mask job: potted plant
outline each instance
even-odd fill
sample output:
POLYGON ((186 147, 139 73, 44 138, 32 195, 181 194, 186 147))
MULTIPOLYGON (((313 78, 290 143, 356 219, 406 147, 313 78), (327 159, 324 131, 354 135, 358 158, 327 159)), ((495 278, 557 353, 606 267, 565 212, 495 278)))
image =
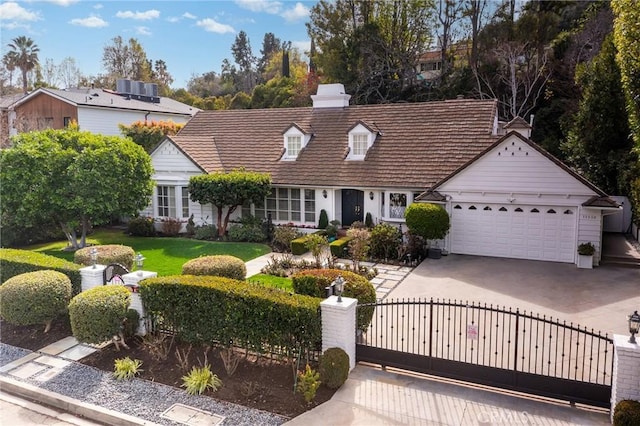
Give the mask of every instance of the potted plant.
MULTIPOLYGON (((450 222, 449 215, 443 207, 435 204, 418 202, 410 205, 405 211, 405 218, 407 226, 412 234, 423 237, 426 240, 440 240, 444 238, 449 230, 450 226, 450 222)), ((440 258, 442 251, 439 247, 431 248, 430 246, 428 252, 428 257, 436 259, 440 258)))
POLYGON ((578 245, 578 265, 577 263, 578 268, 592 269, 593 265, 593 256, 595 252, 595 246, 590 242, 585 242, 587 243, 582 243, 578 245))
POLYGON ((334 241, 336 238, 338 234, 338 228, 340 225, 340 221, 336 220, 332 220, 326 228, 326 235, 329 241, 330 242, 334 241))

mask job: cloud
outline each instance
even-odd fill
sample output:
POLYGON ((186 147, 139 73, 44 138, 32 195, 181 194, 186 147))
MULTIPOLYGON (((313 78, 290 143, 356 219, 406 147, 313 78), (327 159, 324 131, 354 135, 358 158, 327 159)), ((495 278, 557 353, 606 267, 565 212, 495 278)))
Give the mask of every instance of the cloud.
POLYGON ((92 7, 97 10, 102 9, 104 7, 103 4, 99 3, 96 4, 92 7))
POLYGON ((310 9, 305 6, 301 3, 298 2, 293 8, 288 9, 284 11, 281 15, 286 21, 291 22, 298 21, 309 17, 310 9))
POLYGON ((68 22, 74 25, 81 26, 91 28, 98 28, 107 27, 109 24, 101 18, 97 16, 92 16, 85 18, 76 18, 68 22))
POLYGON ((80 0, 45 0, 47 1, 54 4, 61 6, 66 7, 78 2, 80 0))
POLYGON ((234 28, 228 25, 219 23, 213 19, 209 18, 204 19, 199 21, 195 24, 203 29, 208 32, 212 32, 220 34, 230 33, 234 33, 236 32, 234 28))
POLYGON ((137 27, 136 28, 136 34, 148 36, 152 35, 150 28, 143 26, 139 26, 137 27))
POLYGON ((302 56, 306 56, 305 52, 309 52, 310 50, 310 40, 305 40, 303 41, 293 41, 292 43, 292 47, 297 48, 302 56))
POLYGON ((160 11, 153 9, 142 12, 123 11, 119 11, 116 13, 116 17, 126 19, 145 20, 149 20, 157 18, 160 16, 160 11))
POLYGON ((282 2, 278 1, 268 0, 235 0, 235 3, 241 8, 249 10, 253 12, 263 12, 271 14, 278 14, 282 9, 282 2))
POLYGON ((182 19, 179 17, 168 17, 166 20, 171 23, 175 23, 180 21, 182 19))
POLYGON ((36 12, 33 12, 24 8, 15 2, 8 2, 0 4, 0 21, 36 21, 41 19, 40 15, 36 12))
POLYGON ((197 19, 197 16, 194 15, 188 12, 185 12, 182 16, 183 18, 190 19, 197 19))

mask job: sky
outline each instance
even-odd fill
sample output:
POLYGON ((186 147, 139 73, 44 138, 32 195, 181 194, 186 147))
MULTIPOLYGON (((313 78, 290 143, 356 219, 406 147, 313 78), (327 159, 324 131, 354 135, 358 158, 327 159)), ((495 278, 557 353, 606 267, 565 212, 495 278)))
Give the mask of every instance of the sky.
POLYGON ((7 44, 16 37, 26 36, 32 39, 39 48, 39 58, 41 65, 50 57, 57 66, 65 57, 73 57, 83 75, 95 75, 103 73, 102 60, 103 48, 119 35, 126 41, 134 37, 143 46, 148 59, 165 61, 169 72, 174 78, 173 88, 185 87, 191 76, 213 71, 220 73, 222 61, 227 57, 234 64, 231 48, 239 31, 245 31, 249 38, 253 54, 260 57, 264 33, 271 32, 282 41, 289 41, 302 52, 309 50, 310 42, 305 25, 309 17, 309 10, 317 1, 259 0, 211 0, 189 1, 172 0, 160 1, 145 0, 139 1, 36 0, 14 1, 0 0, 0 51, 3 56, 8 50, 7 44))

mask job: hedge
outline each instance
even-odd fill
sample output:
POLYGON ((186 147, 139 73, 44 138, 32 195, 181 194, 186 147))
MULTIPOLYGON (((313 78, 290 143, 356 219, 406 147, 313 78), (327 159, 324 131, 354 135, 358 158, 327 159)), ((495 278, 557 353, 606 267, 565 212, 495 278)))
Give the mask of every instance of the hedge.
POLYGON ((124 285, 105 285, 92 288, 77 295, 72 299, 69 305, 69 314, 73 336, 79 341, 84 343, 97 344, 110 340, 121 332, 124 319, 128 317, 128 309, 131 297, 130 292, 124 285))
POLYGON ((246 279, 246 266, 243 260, 237 257, 229 255, 212 255, 210 256, 202 256, 188 261, 182 266, 182 275, 205 275, 225 277, 240 280, 246 279))
POLYGON ((221 277, 180 275, 147 279, 141 282, 139 290, 143 305, 151 319, 161 319, 164 327, 172 328, 180 338, 191 343, 219 343, 226 346, 234 345, 261 352, 265 346, 278 347, 290 354, 295 350, 315 350, 321 342, 321 321, 319 305, 322 299, 289 293, 275 289, 252 285, 245 282, 221 277))
POLYGON ((301 255, 307 252, 308 252, 308 248, 306 247, 307 235, 302 236, 291 241, 291 253, 294 255, 301 255))
POLYGON ((345 258, 345 249, 349 250, 348 249, 348 243, 353 239, 350 237, 342 237, 334 241, 329 244, 330 250, 332 255, 341 258, 345 258))
POLYGON ((80 266, 71 262, 51 256, 31 251, 15 249, 0 249, 0 283, 3 283, 10 278, 24 273, 42 270, 54 270, 62 273, 68 276, 71 281, 74 295, 81 292, 81 283, 80 266))
POLYGON ((134 262, 135 252, 132 247, 121 245, 112 244, 114 245, 99 245, 88 247, 86 247, 76 251, 74 255, 74 262, 86 266, 90 266, 93 264, 91 258, 91 251, 96 248, 97 254, 97 264, 106 265, 114 263, 121 264, 131 271, 134 262))

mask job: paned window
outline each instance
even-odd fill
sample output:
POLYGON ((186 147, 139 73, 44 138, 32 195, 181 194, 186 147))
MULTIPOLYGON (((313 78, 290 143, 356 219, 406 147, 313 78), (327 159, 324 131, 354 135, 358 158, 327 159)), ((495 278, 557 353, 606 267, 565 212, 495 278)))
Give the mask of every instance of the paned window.
POLYGON ((302 145, 302 140, 301 136, 287 136, 287 157, 293 158, 297 157, 301 149, 302 145))
POLYGON ((305 189, 304 194, 305 201, 304 199, 305 222, 314 222, 314 224, 316 220, 315 207, 315 190, 305 189))
POLYGON ((188 218, 190 214, 189 213, 189 199, 188 188, 186 187, 181 187, 182 205, 182 217, 184 218, 188 218))
POLYGON ((406 193, 390 193, 389 204, 389 217, 396 219, 403 219, 404 215, 407 205, 407 197, 406 193))
POLYGON ((270 214, 273 221, 286 222, 302 222, 304 217, 304 222, 311 222, 315 223, 316 218, 315 211, 315 190, 294 188, 272 188, 271 193, 266 197, 264 202, 254 204, 254 205, 245 204, 242 208, 243 217, 250 216, 253 208, 253 215, 258 218, 267 220, 270 214))
POLYGON ((353 156, 365 156, 367 152, 368 146, 368 134, 355 134, 352 136, 353 140, 353 156))
POLYGON ((171 186, 157 186, 157 203, 158 211, 157 213, 159 217, 176 217, 175 194, 175 187, 171 186))

